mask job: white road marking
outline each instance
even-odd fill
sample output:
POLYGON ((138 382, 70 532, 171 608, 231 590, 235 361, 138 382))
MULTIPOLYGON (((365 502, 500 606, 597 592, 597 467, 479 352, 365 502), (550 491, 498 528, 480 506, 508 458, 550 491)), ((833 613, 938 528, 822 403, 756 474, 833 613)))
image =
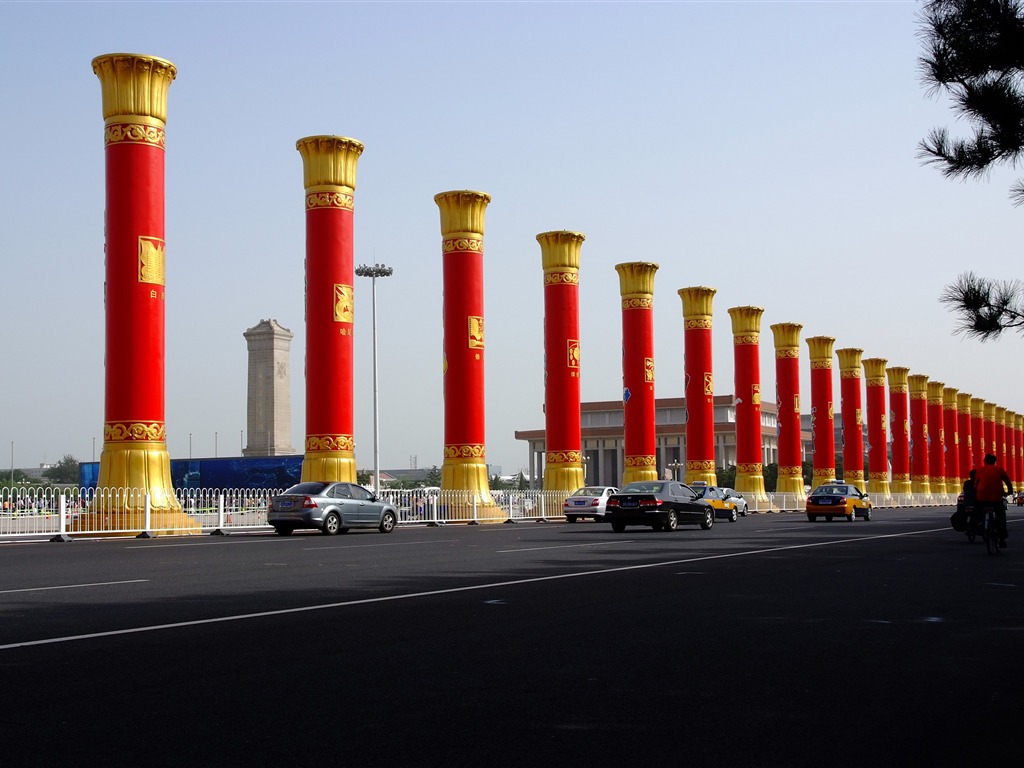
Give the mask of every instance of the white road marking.
POLYGON ((546 550, 603 546, 631 543, 634 540, 617 540, 615 541, 568 545, 559 545, 525 548, 502 550, 495 551, 498 553, 513 553, 546 550))
POLYGON ((107 582, 76 584, 29 588, 6 590, 0 590, 0 594, 7 594, 27 592, 68 589, 127 584, 148 582, 148 579, 136 579, 138 580, 115 581, 107 582))
POLYGON ((206 625, 271 617, 365 605, 447 595, 535 583, 656 568, 793 550, 814 548, 891 538, 896 538, 944 531, 948 528, 938 528, 912 532, 847 538, 807 544, 791 545, 773 548, 694 557, 683 559, 625 566, 488 583, 411 593, 359 599, 316 605, 161 624, 12 643, 0 645, 0 652, 19 648, 71 642, 206 625))

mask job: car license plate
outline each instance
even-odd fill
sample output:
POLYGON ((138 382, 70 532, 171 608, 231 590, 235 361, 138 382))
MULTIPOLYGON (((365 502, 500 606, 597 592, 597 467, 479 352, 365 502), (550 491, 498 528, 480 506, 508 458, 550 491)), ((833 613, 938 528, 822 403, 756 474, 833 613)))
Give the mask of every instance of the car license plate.
POLYGON ((578 500, 574 501, 574 506, 584 506, 588 504, 588 502, 584 500, 578 500))
POLYGON ((292 501, 288 500, 285 500, 278 503, 278 507, 281 509, 290 509, 292 506, 292 501))
POLYGON ((822 505, 832 505, 836 503, 836 499, 830 498, 822 498, 818 499, 818 503, 822 505))
POLYGON ((634 508, 638 507, 638 502, 635 500, 627 500, 622 502, 621 506, 624 508, 634 508))

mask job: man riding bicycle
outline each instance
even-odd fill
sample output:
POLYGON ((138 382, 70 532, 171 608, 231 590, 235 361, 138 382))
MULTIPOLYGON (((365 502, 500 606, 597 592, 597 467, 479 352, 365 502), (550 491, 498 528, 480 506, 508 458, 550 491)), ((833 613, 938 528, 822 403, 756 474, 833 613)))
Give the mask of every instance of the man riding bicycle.
POLYGON ((996 465, 996 455, 986 453, 982 466, 975 468, 975 515, 972 522, 980 527, 983 523, 986 511, 991 508, 995 511, 1000 545, 1005 547, 1007 538, 1006 509, 1003 496, 1014 493, 1012 483, 1004 469, 996 465))

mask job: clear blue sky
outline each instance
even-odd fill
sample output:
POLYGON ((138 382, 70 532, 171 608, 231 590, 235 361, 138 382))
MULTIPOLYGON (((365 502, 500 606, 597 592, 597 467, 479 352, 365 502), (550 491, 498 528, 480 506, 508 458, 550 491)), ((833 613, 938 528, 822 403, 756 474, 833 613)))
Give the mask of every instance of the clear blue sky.
MULTIPOLYGON (((1013 170, 999 170, 982 182, 953 183, 915 159, 915 144, 936 124, 962 131, 945 99, 928 97, 918 79, 917 2, 796 2, 16 3, 0 5, 0 124, 4 356, 0 405, 0 456, 14 443, 18 468, 72 454, 85 461, 103 445, 103 153, 100 87, 89 63, 98 54, 126 51, 167 57, 179 68, 169 96, 167 158, 167 430, 171 456, 209 455, 237 455, 246 420, 246 329, 269 317, 292 329, 293 444, 301 450, 304 426, 303 185, 296 139, 313 134, 340 134, 362 140, 355 208, 356 262, 393 265, 394 276, 378 283, 382 466, 441 465, 442 440, 440 230, 434 193, 467 188, 491 193, 485 236, 487 458, 509 474, 526 465, 526 447, 512 433, 543 426, 542 272, 535 234, 555 228, 584 232, 581 277, 582 394, 586 401, 621 397, 621 323, 616 262, 658 261, 655 298, 657 397, 682 396, 683 340, 679 287, 715 286, 714 362, 718 394, 733 392, 729 306, 762 305, 762 389, 769 400, 775 391, 771 323, 800 322, 806 337, 820 334, 1017 411, 1024 411, 1015 361, 1024 345, 1017 334, 984 346, 952 335, 953 318, 936 300, 943 286, 968 267, 997 278, 1018 278, 1022 212, 1007 201, 1013 170)), ((369 282, 357 283, 357 463, 372 467, 372 398, 369 282)), ((804 345, 804 402, 810 401, 804 345)))

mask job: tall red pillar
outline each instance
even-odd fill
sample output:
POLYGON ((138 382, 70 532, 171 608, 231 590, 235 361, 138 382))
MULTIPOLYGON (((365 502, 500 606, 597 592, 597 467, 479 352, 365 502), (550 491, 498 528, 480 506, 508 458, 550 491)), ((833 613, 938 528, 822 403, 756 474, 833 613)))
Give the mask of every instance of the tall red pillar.
POLYGON ((476 191, 461 190, 440 193, 433 197, 440 210, 443 255, 444 453, 441 487, 445 491, 460 491, 466 501, 465 514, 471 509, 486 519, 497 519, 501 517, 490 493, 485 450, 483 244, 484 216, 491 195, 476 191))
POLYGON ((1006 438, 1006 408, 1002 406, 997 405, 994 410, 996 453, 998 463, 1006 469, 1009 465, 1006 438))
POLYGON ((544 333, 545 353, 544 360, 546 452, 543 490, 572 492, 585 484, 581 447, 580 393, 579 286, 580 250, 585 237, 580 232, 552 231, 536 235, 541 248, 544 277, 544 333))
POLYGON ((1015 472, 1011 477, 1016 487, 1017 484, 1024 483, 1024 415, 1015 412, 1014 417, 1014 438, 1016 455, 1015 472))
POLYGON ((944 441, 945 471, 945 490, 947 494, 957 493, 960 487, 959 454, 959 438, 957 400, 958 390, 951 387, 945 387, 942 394, 943 398, 944 441))
POLYGON ((869 358, 862 361, 865 376, 867 459, 868 463, 867 490, 877 503, 885 503, 891 496, 888 461, 888 442, 885 369, 887 360, 880 358, 869 358))
POLYGON ((908 386, 909 368, 894 365, 886 369, 889 387, 890 411, 891 463, 892 467, 891 490, 892 494, 908 495, 912 493, 910 454, 910 440, 911 434, 908 396, 909 390, 908 386))
POLYGON ((983 429, 984 427, 985 441, 984 452, 988 454, 992 454, 996 456, 998 461, 999 446, 997 440, 997 435, 995 417, 996 405, 985 400, 984 406, 983 429))
POLYGON ((930 498, 931 493, 929 460, 930 456, 929 447, 928 392, 928 377, 921 374, 913 374, 908 377, 910 393, 911 455, 912 492, 921 500, 930 498))
POLYGON ((714 394, 712 340, 712 303, 717 289, 701 286, 678 289, 684 318, 684 394, 687 418, 685 426, 686 456, 686 483, 704 482, 716 486, 714 438, 714 394))
POLYGON ((97 502, 89 519, 78 521, 82 529, 142 531, 147 495, 152 515, 148 526, 160 533, 199 532, 199 526, 184 515, 173 491, 166 440, 165 405, 165 132, 168 88, 176 76, 176 68, 170 61, 146 55, 117 53, 96 57, 91 65, 102 86, 106 175, 105 248, 105 402, 104 441, 100 460, 97 502), (105 491, 126 488, 138 493, 109 498, 105 491))
POLYGON ((856 486, 862 493, 867 491, 864 469, 864 449, 861 363, 863 350, 856 348, 843 348, 836 351, 840 366, 840 388, 843 444, 842 448, 844 468, 843 472, 845 481, 856 486))
POLYGON ((736 422, 736 490, 754 499, 760 504, 767 504, 769 499, 765 490, 761 420, 761 394, 759 354, 760 326, 764 310, 760 306, 731 307, 728 311, 731 318, 734 344, 734 370, 736 422))
POLYGON ((784 498, 780 506, 786 509, 802 509, 806 499, 805 485, 802 473, 802 453, 799 354, 801 325, 794 323, 780 323, 770 326, 774 336, 776 366, 777 441, 778 449, 778 476, 775 499, 784 498))
POLYGON ((982 398, 976 397, 972 397, 970 406, 971 420, 971 429, 973 443, 971 469, 981 465, 986 451, 984 413, 985 402, 982 398))
POLYGON ((945 493, 945 458, 944 401, 943 397, 944 383, 936 381, 928 381, 928 439, 929 461, 929 481, 931 493, 940 495, 945 493))
POLYGON ((306 254, 305 263, 306 379, 306 434, 301 476, 302 481, 335 481, 356 482, 353 385, 354 255, 353 226, 354 194, 357 161, 364 149, 363 143, 347 137, 320 135, 302 138, 295 143, 303 162, 305 197, 306 254), (315 361, 315 375, 310 372, 311 361, 315 361))
POLYGON ((834 414, 833 391, 833 350, 835 338, 826 336, 815 336, 807 339, 810 354, 811 418, 811 427, 813 451, 813 487, 836 479, 835 466, 834 414))
POLYGON ((618 263, 615 268, 619 275, 622 316, 622 352, 624 419, 624 459, 623 486, 631 481, 657 480, 655 418, 653 320, 653 301, 654 277, 659 265, 649 262, 618 263))
POLYGON ((961 392, 957 393, 958 447, 959 482, 960 486, 966 481, 973 466, 973 440, 970 407, 972 396, 968 393, 961 392))

